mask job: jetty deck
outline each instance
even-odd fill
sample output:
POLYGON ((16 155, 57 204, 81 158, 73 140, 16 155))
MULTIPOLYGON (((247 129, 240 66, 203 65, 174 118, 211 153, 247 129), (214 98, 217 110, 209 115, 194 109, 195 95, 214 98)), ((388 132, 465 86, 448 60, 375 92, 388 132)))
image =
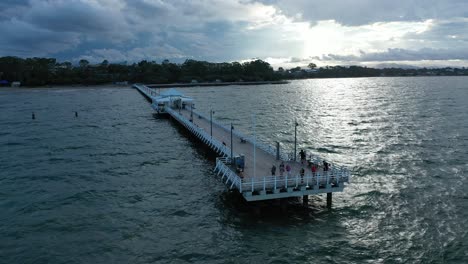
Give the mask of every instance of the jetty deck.
MULTIPOLYGON (((350 181, 351 176, 349 171, 345 168, 331 164, 326 172, 321 165, 315 173, 311 172, 311 163, 322 165, 324 161, 316 156, 308 154, 306 162, 295 161, 293 157, 289 157, 276 148, 256 141, 255 137, 247 135, 229 125, 223 124, 189 107, 184 109, 180 107, 164 109, 171 117, 190 131, 192 135, 204 143, 220 156, 216 160, 215 172, 219 175, 228 188, 238 190, 247 201, 254 201, 303 196, 304 200, 309 195, 327 193, 327 203, 331 203, 331 192, 341 192, 350 181), (280 166, 282 162, 289 165, 291 169, 290 173, 280 173, 280 166), (242 155, 244 156, 244 165, 243 170, 239 170, 236 158, 242 155), (276 168, 276 174, 272 176, 271 169, 274 164, 276 168), (305 174, 300 174, 303 167, 305 174)), ((134 85, 141 93, 151 100, 157 97, 157 91, 143 85, 134 85)))

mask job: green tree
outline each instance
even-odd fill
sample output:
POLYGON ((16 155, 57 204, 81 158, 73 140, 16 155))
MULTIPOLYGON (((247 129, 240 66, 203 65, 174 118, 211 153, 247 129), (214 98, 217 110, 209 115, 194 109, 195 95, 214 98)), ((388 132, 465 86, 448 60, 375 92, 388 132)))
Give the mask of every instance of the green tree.
POLYGON ((107 61, 106 59, 101 62, 101 67, 107 68, 109 64, 108 59, 107 61))
POLYGON ((309 69, 314 69, 318 66, 314 63, 309 63, 308 66, 309 69))
POLYGON ((79 66, 82 68, 85 68, 89 66, 89 61, 85 59, 81 59, 79 62, 79 66))
POLYGON ((68 69, 72 69, 73 66, 71 62, 66 61, 61 64, 62 65, 66 68, 68 69))

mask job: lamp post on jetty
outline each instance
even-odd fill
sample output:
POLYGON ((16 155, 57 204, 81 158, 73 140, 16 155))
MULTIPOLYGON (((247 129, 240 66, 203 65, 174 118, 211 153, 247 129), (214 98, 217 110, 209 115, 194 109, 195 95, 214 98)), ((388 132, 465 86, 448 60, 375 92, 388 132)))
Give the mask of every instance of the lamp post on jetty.
POLYGON ((298 124, 296 118, 295 121, 295 132, 294 136, 295 134, 294 143, 294 161, 296 161, 297 149, 297 128, 298 124))
POLYGON ((254 113, 252 116, 252 122, 254 137, 253 151, 254 165, 254 178, 256 178, 256 116, 254 113))

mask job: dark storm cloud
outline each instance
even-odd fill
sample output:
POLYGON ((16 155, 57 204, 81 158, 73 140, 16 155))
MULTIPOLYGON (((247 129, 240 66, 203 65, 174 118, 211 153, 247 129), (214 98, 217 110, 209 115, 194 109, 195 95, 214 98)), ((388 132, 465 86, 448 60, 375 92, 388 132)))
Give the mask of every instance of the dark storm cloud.
POLYGON ((51 51, 58 52, 77 46, 79 42, 78 35, 73 33, 62 33, 40 28, 20 20, 13 19, 9 21, 0 22, 0 29, 2 36, 0 39, 0 56, 13 55, 26 57, 27 56, 45 56, 49 55, 51 51))
POLYGON ((71 0, 67 1, 59 0, 44 1, 32 0, 30 1, 9 1, 0 3, 5 7, 7 17, 3 16, 0 22, 0 31, 2 35, 0 42, 0 56, 10 55, 23 56, 45 56, 79 47, 82 42, 93 41, 113 43, 133 37, 122 14, 107 2, 102 3, 87 1, 71 0))
POLYGON ((4 0, 0 1, 0 21, 4 20, 8 20, 12 18, 13 17, 15 17, 26 9, 29 4, 29 0, 21 0, 17 1, 13 0, 4 0))
POLYGON ((0 3, 0 9, 3 10, 7 8, 15 7, 20 6, 26 6, 29 4, 29 0, 2 0, 0 3))
POLYGON ((24 16, 25 20, 31 24, 38 26, 38 27, 60 32, 81 32, 85 33, 106 32, 111 32, 125 24, 119 21, 119 14, 116 14, 112 9, 99 5, 91 5, 82 1, 70 0, 68 1, 47 2, 47 1, 35 3, 24 16))

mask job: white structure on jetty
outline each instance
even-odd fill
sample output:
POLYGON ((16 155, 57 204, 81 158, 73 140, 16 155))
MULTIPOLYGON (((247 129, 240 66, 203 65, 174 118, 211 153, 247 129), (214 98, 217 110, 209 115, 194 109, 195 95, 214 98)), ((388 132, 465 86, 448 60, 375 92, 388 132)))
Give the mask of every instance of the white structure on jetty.
MULTIPOLYGON (((152 107, 159 113, 167 113, 167 109, 172 108, 177 108, 186 109, 187 106, 193 107, 193 99, 183 96, 183 94, 176 90, 172 88, 160 93, 156 96, 151 98, 152 102, 152 107)), ((152 89, 147 87, 146 87, 148 89, 152 89)))
POLYGON ((216 159, 215 171, 230 189, 237 189, 247 201, 254 201, 303 196, 304 202, 308 202, 308 195, 327 193, 327 205, 331 206, 332 192, 341 192, 350 181, 351 175, 348 169, 331 164, 326 170, 323 166, 313 173, 308 164, 323 164, 323 160, 318 157, 312 157, 304 164, 291 160, 279 150, 279 143, 276 148, 258 142, 253 138, 218 122, 193 109, 193 99, 186 97, 175 89, 170 89, 164 92, 158 93, 154 90, 143 85, 134 85, 146 98, 152 101, 152 107, 159 113, 168 114, 187 129, 200 140, 221 156, 216 159), (280 163, 287 164, 291 167, 290 172, 280 172, 280 163), (274 164, 277 168, 276 175, 272 175, 271 169, 274 164))

